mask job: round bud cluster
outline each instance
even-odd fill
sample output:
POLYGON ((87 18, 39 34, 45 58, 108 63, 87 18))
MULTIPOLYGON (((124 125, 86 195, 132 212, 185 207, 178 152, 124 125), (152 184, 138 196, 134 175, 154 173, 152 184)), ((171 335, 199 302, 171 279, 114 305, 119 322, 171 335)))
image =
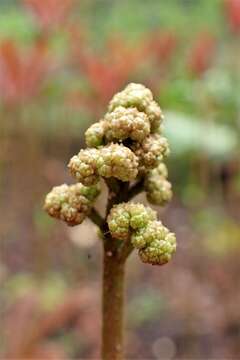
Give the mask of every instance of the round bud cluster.
POLYGON ((80 182, 87 186, 95 184, 99 181, 99 176, 108 178, 110 177, 114 177, 124 182, 134 180, 138 173, 138 158, 130 149, 120 144, 111 144, 98 149, 92 148, 81 150, 78 155, 75 155, 70 161, 68 166, 72 175, 80 182))
POLYGON ((142 144, 136 143, 131 146, 132 150, 139 159, 139 171, 146 172, 147 170, 155 168, 162 160, 165 155, 166 157, 169 153, 169 147, 167 139, 159 134, 151 134, 147 137, 145 139, 142 144))
MULTIPOLYGON (((144 86, 140 84, 131 83, 122 91, 116 94, 110 102, 108 111, 102 120, 94 124, 86 131, 85 135, 86 143, 89 148, 101 149, 112 143, 123 145, 134 153, 138 161, 138 167, 135 178, 139 174, 140 176, 144 175, 151 169, 155 168, 169 152, 169 148, 167 140, 161 133, 161 124, 163 117, 160 107, 153 99, 151 91, 144 86)), ((74 157, 70 164, 71 171, 77 179, 87 185, 91 184, 97 181, 97 177, 95 174, 95 169, 96 156, 94 155, 95 161, 89 160, 93 168, 90 175, 86 175, 90 169, 87 162, 83 159, 84 165, 81 164, 81 157, 89 153, 78 154, 78 158, 74 157), (86 181, 82 178, 87 177, 86 181)), ((123 178, 122 174, 118 177, 116 171, 111 171, 111 175, 123 181, 131 181, 134 177, 124 176, 126 180, 122 180, 123 178)), ((109 155, 109 149, 116 149, 110 146, 107 152, 109 155)), ((133 156, 128 152, 132 160, 133 156)), ((105 176, 103 173, 98 175, 105 176)))
POLYGON ((99 176, 97 166, 97 160, 99 156, 99 152, 98 150, 93 148, 88 148, 90 149, 84 149, 80 150, 79 154, 72 157, 69 162, 68 167, 69 168, 71 173, 76 179, 78 181, 87 186, 96 184, 99 180, 99 176))
POLYGON ((102 145, 104 145, 105 125, 105 121, 101 120, 100 121, 93 124, 89 127, 85 133, 85 137, 86 145, 91 148, 91 147, 96 148, 102 145))
POLYGON ((114 141, 118 140, 122 141, 128 138, 134 141, 142 142, 146 136, 150 134, 150 123, 147 115, 143 112, 138 111, 137 108, 127 108, 119 106, 111 112, 106 114, 104 119, 105 121, 105 127, 106 129, 105 134, 107 141, 114 141))
POLYGON ((116 94, 110 102, 109 107, 109 112, 112 112, 116 107, 121 106, 126 107, 124 108, 134 107, 141 111, 145 112, 154 130, 158 128, 160 124, 163 119, 163 116, 160 108, 157 103, 153 100, 153 96, 150 90, 144 86, 140 84, 131 83, 122 91, 116 94))
POLYGON ((98 171, 100 176, 108 178, 110 177, 114 177, 124 182, 131 181, 135 179, 138 173, 138 159, 135 155, 130 149, 126 147, 121 144, 111 144, 100 149, 99 150, 99 156, 97 160, 97 165, 98 171))
POLYGON ((73 185, 68 185, 64 184, 59 186, 54 187, 50 193, 46 197, 45 201, 44 208, 48 213, 51 216, 64 221, 71 226, 81 224, 82 222, 89 213, 93 202, 99 193, 99 189, 97 186, 87 187, 79 183, 73 185))
POLYGON ((170 260, 172 255, 176 250, 176 239, 174 234, 170 232, 167 228, 163 226, 161 222, 157 220, 157 214, 152 209, 141 204, 127 203, 123 203, 113 206, 107 219, 108 226, 112 237, 124 241, 130 240, 134 248, 139 249, 139 255, 142 261, 147 263, 160 265, 164 264, 170 260))
POLYGON ((152 170, 146 175, 145 180, 144 186, 146 193, 148 201, 153 204, 162 206, 164 205, 171 200, 172 196, 172 188, 171 184, 167 179, 168 174, 166 166, 164 163, 160 163, 156 168, 152 170))
MULTIPOLYGON (((123 182, 130 182, 138 178, 140 185, 144 179, 144 187, 146 191, 148 200, 153 203, 162 205, 172 197, 171 186, 167 179, 167 169, 162 162, 164 157, 168 155, 169 149, 167 139, 162 135, 161 124, 163 117, 160 107, 153 99, 152 92, 143 85, 131 83, 122 91, 116 94, 110 102, 107 114, 98 122, 92 125, 85 133, 87 147, 71 158, 68 166, 71 173, 79 183, 75 185, 63 185, 56 187, 47 195, 44 207, 50 216, 66 221, 70 225, 80 224, 90 212, 94 201, 99 191, 97 185, 101 177, 108 178, 113 177, 123 182)), ((112 208, 107 218, 107 222, 112 238, 124 241, 136 248, 142 261, 152 264, 163 264, 169 261, 176 248, 175 234, 171 233, 157 219, 156 212, 142 204, 126 203, 120 203, 112 208)))
POLYGON ((148 207, 146 207, 142 204, 126 203, 122 203, 114 206, 111 210, 108 216, 107 221, 110 232, 112 237, 121 240, 126 240, 130 238, 133 231, 140 228, 144 227, 151 221, 156 220, 157 216, 155 211, 148 207))
POLYGON ((162 265, 170 261, 171 257, 176 251, 176 239, 175 234, 170 232, 167 228, 163 226, 161 222, 156 220, 149 222, 147 226, 138 230, 132 235, 131 240, 133 246, 139 250, 139 255, 142 261, 154 265, 162 265))

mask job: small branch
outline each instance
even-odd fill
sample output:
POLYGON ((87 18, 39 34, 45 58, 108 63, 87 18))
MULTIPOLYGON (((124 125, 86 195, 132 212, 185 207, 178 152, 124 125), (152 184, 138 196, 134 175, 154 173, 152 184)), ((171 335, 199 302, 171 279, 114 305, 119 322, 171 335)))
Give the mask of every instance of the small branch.
POLYGON ((123 246, 119 249, 119 259, 121 263, 125 263, 125 262, 133 250, 134 248, 129 240, 129 243, 128 241, 126 242, 125 242, 123 246))
POLYGON ((128 193, 127 200, 130 200, 143 191, 143 186, 144 182, 142 178, 141 180, 140 180, 134 185, 129 189, 128 193))
POLYGON ((106 184, 108 188, 110 193, 118 194, 117 193, 119 192, 120 188, 120 184, 118 180, 112 177, 110 178, 104 178, 106 184))
POLYGON ((95 208, 92 208, 92 209, 89 215, 88 216, 91 221, 101 229, 103 228, 104 224, 104 220, 100 215, 95 208))

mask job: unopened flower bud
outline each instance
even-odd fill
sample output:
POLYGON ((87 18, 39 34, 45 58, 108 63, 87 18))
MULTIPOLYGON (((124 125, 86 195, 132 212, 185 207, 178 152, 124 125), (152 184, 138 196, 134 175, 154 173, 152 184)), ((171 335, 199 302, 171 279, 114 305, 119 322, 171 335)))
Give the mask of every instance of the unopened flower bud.
POLYGON ((116 94, 110 102, 109 107, 109 112, 111 112, 116 108, 120 106, 127 108, 131 108, 135 107, 140 111, 146 114, 150 123, 151 131, 152 133, 156 132, 156 131, 160 124, 163 119, 163 115, 161 110, 158 104, 153 100, 153 96, 151 91, 143 85, 139 84, 131 83, 122 91, 116 94))
POLYGON ((167 173, 167 169, 165 165, 166 164, 160 163, 157 168, 156 168, 152 170, 146 175, 145 180, 144 186, 147 196, 148 201, 153 204, 158 205, 163 205, 171 200, 172 196, 172 187, 170 182, 166 179, 168 174, 167 173))
POLYGON ((95 123, 89 127, 85 133, 85 140, 88 147, 96 147, 96 148, 102 145, 103 145, 104 141, 105 127, 105 121, 102 120, 96 123, 95 123))
POLYGON ((81 224, 82 222, 89 213, 90 212, 92 203, 95 199, 99 193, 99 189, 95 186, 91 187, 86 187, 79 183, 78 184, 67 186, 69 185, 64 184, 60 186, 54 187, 50 193, 46 197, 45 201, 44 208, 48 213, 51 216, 64 221, 71 226, 81 224))
POLYGON ((151 124, 151 132, 153 133, 157 132, 161 123, 164 118, 163 114, 160 107, 159 106, 156 101, 153 101, 146 107, 145 112, 151 124))
POLYGON ((135 141, 141 142, 150 132, 150 124, 147 115, 143 112, 138 111, 136 108, 125 108, 121 106, 114 109, 111 113, 107 113, 105 116, 106 131, 105 136, 108 141, 120 140, 124 140, 129 138, 135 141))
POLYGON ((126 207, 126 206, 125 202, 121 204, 115 205, 111 210, 108 216, 107 221, 110 232, 112 237, 116 239, 123 240, 127 240, 129 237, 129 229, 130 215, 126 207))
POLYGON ((157 219, 157 215, 156 211, 155 211, 149 207, 145 207, 143 204, 137 203, 138 204, 132 203, 128 203, 128 209, 130 216, 130 225, 132 229, 136 230, 144 227, 148 225, 149 222, 157 219))
POLYGON ((142 171, 144 171, 155 168, 162 160, 165 155, 166 157, 169 153, 169 146, 166 138, 162 136, 159 134, 152 134, 147 137, 144 140, 141 144, 138 143, 134 143, 131 147, 137 157, 138 157, 140 166, 142 171))
POLYGON ((134 153, 128 148, 122 145, 118 144, 111 144, 104 147, 100 150, 96 165, 100 176, 108 178, 110 177, 114 177, 122 181, 131 181, 135 179, 137 175, 138 171, 138 160, 134 153))
POLYGON ((112 112, 115 108, 119 106, 128 107, 135 107, 140 111, 145 111, 146 107, 153 101, 153 97, 151 91, 147 88, 144 86, 140 84, 130 83, 124 90, 116 94, 110 102, 109 107, 109 112, 112 112))
POLYGON ((79 154, 72 157, 68 165, 69 168, 71 173, 76 179, 78 181, 87 186, 96 184, 98 182, 99 178, 97 167, 97 161, 99 157, 99 150, 97 149, 91 148, 89 149, 84 149, 80 150, 79 154))
POLYGON ((142 204, 128 203, 122 203, 114 206, 111 210, 107 220, 110 232, 113 238, 121 240, 125 240, 129 239, 133 231, 141 228, 146 226, 151 221, 156 220, 157 216, 155 211, 148 207, 146 207, 142 204))
POLYGON ((152 221, 145 227, 140 229, 133 234, 131 238, 132 245, 139 250, 139 256, 143 262, 148 263, 155 265, 163 265, 169 261, 176 250, 176 239, 174 234, 170 232, 166 227, 164 227, 160 221, 152 221))

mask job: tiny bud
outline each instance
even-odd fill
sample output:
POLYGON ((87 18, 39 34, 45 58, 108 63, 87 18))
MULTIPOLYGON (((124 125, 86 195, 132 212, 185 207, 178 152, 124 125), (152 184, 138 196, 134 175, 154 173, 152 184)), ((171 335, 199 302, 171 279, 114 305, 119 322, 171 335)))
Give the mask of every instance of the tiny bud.
POLYGON ((136 141, 141 142, 150 132, 150 124, 147 115, 143 112, 138 111, 136 108, 125 108, 121 106, 114 109, 111 113, 107 113, 105 116, 106 130, 105 135, 107 140, 110 141, 123 140, 128 138, 136 141))
POLYGON ((174 234, 170 232, 166 227, 164 227, 160 221, 153 221, 148 223, 146 227, 140 229, 133 234, 131 238, 132 245, 139 250, 139 255, 142 261, 148 263, 155 265, 163 265, 169 261, 176 250, 176 239, 174 234))
POLYGON ((123 203, 116 205, 112 208, 108 217, 107 221, 111 235, 115 238, 121 240, 126 240, 130 238, 132 232, 136 230, 146 226, 151 221, 156 220, 157 216, 155 211, 148 207, 146 207, 142 204, 128 203, 123 203))
POLYGON ((172 187, 170 182, 166 179, 168 174, 165 164, 161 163, 160 163, 157 168, 156 168, 152 170, 146 175, 145 180, 144 186, 147 196, 148 201, 153 204, 158 205, 164 205, 171 200, 172 196, 172 187))
POLYGON ((138 159, 130 149, 122 145, 118 144, 110 144, 110 145, 103 147, 100 151, 96 164, 100 176, 108 178, 110 177, 114 177, 122 181, 130 181, 135 180, 138 172, 138 159))
POLYGON ((147 137, 144 140, 141 144, 138 143, 134 143, 131 147, 136 156, 138 157, 140 166, 140 170, 144 172, 150 169, 154 168, 162 161, 163 157, 167 156, 169 153, 169 146, 166 138, 162 136, 159 134, 152 134, 147 137))
POLYGON ((80 150, 79 154, 72 157, 68 165, 68 169, 69 168, 71 173, 76 179, 78 181, 87 186, 96 184, 99 180, 99 177, 97 169, 97 160, 99 157, 99 151, 100 150, 91 148, 89 149, 84 149, 80 150))
POLYGON ((96 123, 89 127, 85 133, 85 140, 88 147, 94 147, 96 148, 104 144, 105 125, 105 123, 103 120, 96 123))
POLYGON ((99 189, 95 187, 88 188, 83 185, 79 183, 78 184, 67 186, 69 185, 64 184, 60 186, 54 187, 50 193, 46 197, 45 201, 44 208, 48 213, 51 216, 64 221, 71 226, 80 224, 90 212, 92 203, 95 199, 99 193, 99 189))

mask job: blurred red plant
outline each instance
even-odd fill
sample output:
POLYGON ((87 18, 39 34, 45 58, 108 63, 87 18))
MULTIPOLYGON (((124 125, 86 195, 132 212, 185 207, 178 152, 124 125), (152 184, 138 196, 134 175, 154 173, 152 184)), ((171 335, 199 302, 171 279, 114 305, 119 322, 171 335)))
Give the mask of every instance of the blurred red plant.
POLYGON ((229 22, 231 30, 238 35, 240 31, 240 0, 225 0, 224 6, 225 4, 225 10, 226 16, 229 22))
POLYGON ((147 39, 147 46, 149 53, 153 55, 157 61, 158 64, 162 66, 167 66, 170 62, 173 56, 177 46, 178 40, 176 35, 171 31, 161 31, 159 32, 155 32, 150 35, 149 34, 149 39, 147 39))
POLYGON ((43 30, 48 30, 53 28, 63 23, 69 14, 75 0, 23 0, 24 4, 30 9, 38 21, 41 26, 43 30))
MULTIPOLYGON (((113 94, 127 82, 128 82, 131 75, 142 63, 145 58, 145 47, 141 44, 134 47, 127 45, 121 37, 114 37, 110 38, 105 47, 104 51, 99 54, 97 54, 90 50, 88 45, 76 31, 72 35, 72 48, 73 50, 71 55, 76 66, 88 81, 91 91, 95 97, 90 94, 89 98, 80 93, 79 94, 79 103, 85 103, 89 104, 93 99, 95 109, 104 106, 109 100, 113 94), (99 106, 95 106, 97 102, 99 106)), ((77 96, 75 96, 76 101, 77 96)))
POLYGON ((0 90, 2 101, 8 105, 12 105, 21 103, 37 95, 40 90, 47 73, 50 67, 50 63, 47 54, 47 46, 46 42, 42 40, 38 40, 29 51, 23 53, 12 40, 5 40, 0 45, 0 90))
POLYGON ((4 318, 4 334, 5 350, 4 359, 39 359, 50 360, 56 359, 60 360, 66 358, 62 345, 59 341, 52 342, 52 337, 60 331, 66 331, 66 329, 74 331, 81 336, 85 336, 89 346, 89 350, 94 354, 94 358, 98 358, 96 355, 96 351, 98 340, 97 328, 99 325, 99 319, 95 317, 99 309, 99 304, 94 295, 98 290, 93 283, 92 286, 82 287, 80 291, 69 291, 64 298, 62 303, 57 304, 50 312, 43 309, 37 290, 32 290, 9 305, 9 309, 4 318), (89 321, 89 314, 95 316, 94 321, 89 321))
POLYGON ((210 34, 205 32, 199 34, 195 40, 191 49, 190 50, 187 65, 188 69, 193 75, 197 76, 197 77, 202 75, 210 66, 214 55, 216 44, 214 37, 210 34))

